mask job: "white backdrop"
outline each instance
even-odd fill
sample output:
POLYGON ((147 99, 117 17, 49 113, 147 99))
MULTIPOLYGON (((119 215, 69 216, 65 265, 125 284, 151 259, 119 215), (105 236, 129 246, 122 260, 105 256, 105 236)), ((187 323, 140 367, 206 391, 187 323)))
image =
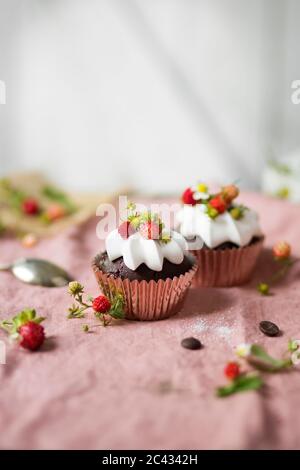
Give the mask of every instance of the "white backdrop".
POLYGON ((222 181, 231 181, 239 178, 244 186, 257 188, 265 160, 271 153, 282 154, 300 145, 300 107, 291 103, 291 82, 300 78, 300 0, 156 0, 0 0, 0 79, 5 80, 7 89, 7 105, 0 105, 0 175, 20 169, 41 169, 58 182, 70 188, 97 190, 115 188, 121 185, 129 185, 147 192, 163 192, 178 191, 198 178, 222 181))

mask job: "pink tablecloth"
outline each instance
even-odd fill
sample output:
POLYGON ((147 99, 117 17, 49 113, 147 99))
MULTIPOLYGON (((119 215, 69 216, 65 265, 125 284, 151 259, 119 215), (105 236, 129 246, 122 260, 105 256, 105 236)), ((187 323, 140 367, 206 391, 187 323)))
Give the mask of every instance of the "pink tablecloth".
MULTIPOLYGON (((257 281, 266 279, 272 268, 270 252, 266 249, 260 261, 253 281, 244 287, 225 289, 191 289, 182 312, 174 318, 157 323, 119 322, 105 329, 100 327, 93 333, 85 333, 80 329, 85 320, 66 320, 66 312, 71 300, 65 289, 48 289, 23 285, 6 273, 0 273, 1 285, 0 318, 10 316, 27 306, 36 308, 39 314, 47 317, 45 324, 49 338, 42 351, 33 354, 9 345, 6 365, 0 365, 0 448, 121 449, 147 448, 156 449, 203 449, 300 448, 300 370, 267 377, 268 388, 262 393, 250 392, 219 400, 214 394, 215 387, 224 382, 223 369, 225 362, 233 357, 233 347, 242 342, 258 342, 267 347, 270 353, 279 355, 285 350, 290 337, 300 339, 300 264, 294 266, 286 279, 275 288, 273 297, 260 297, 255 288, 257 281), (262 319, 274 320, 284 332, 279 338, 267 338, 258 330, 258 324, 262 319), (200 351, 185 350, 180 346, 181 338, 194 335, 206 346, 200 351)), ((0 242, 0 261, 10 261, 21 255, 46 257, 66 267, 93 294, 97 293, 97 286, 90 268, 91 257, 102 247, 95 234, 96 220, 92 220, 83 227, 73 228, 55 239, 44 241, 32 250, 25 250, 16 242, 5 240, 0 242)), ((252 194, 245 194, 242 199, 246 203, 257 208, 260 213, 268 247, 281 238, 291 243, 295 254, 300 256, 300 207, 252 194)), ((0 332, 0 339, 4 339, 6 334, 0 332)))

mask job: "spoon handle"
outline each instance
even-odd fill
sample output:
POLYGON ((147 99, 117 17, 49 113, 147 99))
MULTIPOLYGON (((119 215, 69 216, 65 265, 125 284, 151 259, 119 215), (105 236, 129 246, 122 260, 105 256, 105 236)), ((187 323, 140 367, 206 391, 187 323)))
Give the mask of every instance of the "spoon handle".
POLYGON ((0 271, 9 271, 11 269, 12 265, 10 264, 0 264, 0 271))

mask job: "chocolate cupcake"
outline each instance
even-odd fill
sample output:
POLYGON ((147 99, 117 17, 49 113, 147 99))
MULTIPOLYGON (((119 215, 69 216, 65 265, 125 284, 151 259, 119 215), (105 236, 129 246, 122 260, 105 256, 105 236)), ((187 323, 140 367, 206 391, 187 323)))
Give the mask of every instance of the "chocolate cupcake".
POLYGON ((176 215, 180 233, 189 241, 192 253, 196 256, 198 264, 197 272, 194 278, 194 284, 200 286, 231 286, 243 284, 250 279, 256 264, 259 255, 262 249, 264 237, 260 228, 257 214, 250 209, 234 202, 239 194, 239 189, 234 185, 223 187, 220 192, 211 194, 206 185, 201 183, 196 186, 188 189, 182 195, 183 207, 176 215), (203 249, 193 249, 193 240, 203 241, 203 249))
POLYGON ((183 303, 188 288, 196 271, 196 260, 187 250, 188 246, 183 236, 173 231, 167 233, 161 220, 156 214, 147 213, 137 213, 131 204, 131 211, 127 220, 122 223, 119 228, 112 231, 106 238, 106 251, 97 255, 93 262, 93 268, 98 282, 102 291, 111 297, 115 291, 121 292, 125 302, 125 315, 127 319, 144 320, 157 320, 169 317, 179 311, 183 303))

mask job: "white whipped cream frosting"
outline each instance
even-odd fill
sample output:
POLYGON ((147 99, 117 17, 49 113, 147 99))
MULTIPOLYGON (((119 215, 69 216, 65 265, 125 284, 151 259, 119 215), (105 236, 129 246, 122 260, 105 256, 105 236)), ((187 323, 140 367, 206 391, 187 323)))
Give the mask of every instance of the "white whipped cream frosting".
POLYGON ((182 235, 177 232, 170 231, 171 239, 168 243, 163 243, 156 240, 152 240, 146 239, 138 232, 131 235, 126 239, 122 238, 117 229, 115 229, 106 237, 106 249, 109 259, 112 261, 120 257, 123 257, 124 262, 127 267, 132 270, 136 270, 143 263, 150 269, 161 272, 163 265, 164 258, 172 263, 179 264, 184 260, 185 253, 188 249, 188 244, 182 235))
POLYGON ((245 246, 250 243, 251 239, 256 236, 261 236, 262 232, 260 227, 257 213, 249 209, 245 209, 242 219, 237 220, 232 217, 228 211, 219 215, 214 219, 210 218, 206 213, 206 206, 203 204, 198 204, 194 206, 186 205, 176 214, 176 220, 179 225, 179 231, 185 238, 189 239, 195 237, 200 237, 208 248, 214 248, 223 243, 227 242, 231 242, 241 247, 245 246))

